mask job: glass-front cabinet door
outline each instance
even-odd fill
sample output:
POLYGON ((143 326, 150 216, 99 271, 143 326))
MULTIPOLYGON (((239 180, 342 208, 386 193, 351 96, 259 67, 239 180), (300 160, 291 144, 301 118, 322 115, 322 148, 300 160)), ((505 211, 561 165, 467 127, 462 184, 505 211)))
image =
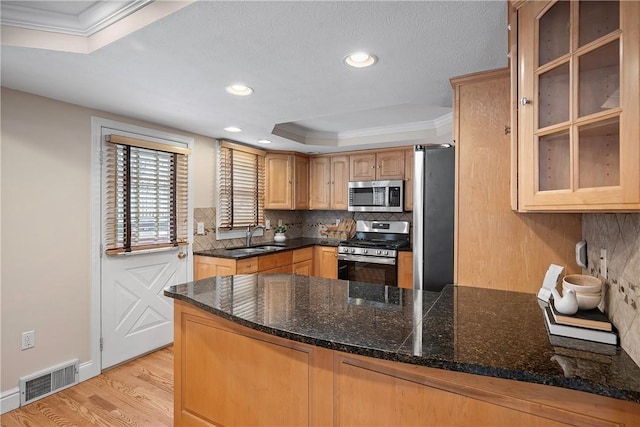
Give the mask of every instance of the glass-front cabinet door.
POLYGON ((544 2, 530 1, 523 4, 518 13, 518 193, 520 210, 565 210, 569 211, 604 210, 615 211, 640 209, 640 112, 639 103, 640 1, 560 1, 544 2))

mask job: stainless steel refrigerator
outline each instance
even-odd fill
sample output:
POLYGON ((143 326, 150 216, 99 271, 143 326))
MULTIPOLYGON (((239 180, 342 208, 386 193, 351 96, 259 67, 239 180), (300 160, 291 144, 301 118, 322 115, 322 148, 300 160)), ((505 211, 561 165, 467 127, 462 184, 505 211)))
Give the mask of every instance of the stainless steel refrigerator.
POLYGON ((454 147, 448 145, 414 146, 413 221, 413 289, 440 291, 445 285, 453 283, 454 235, 454 209, 455 201, 454 194, 455 178, 454 147))

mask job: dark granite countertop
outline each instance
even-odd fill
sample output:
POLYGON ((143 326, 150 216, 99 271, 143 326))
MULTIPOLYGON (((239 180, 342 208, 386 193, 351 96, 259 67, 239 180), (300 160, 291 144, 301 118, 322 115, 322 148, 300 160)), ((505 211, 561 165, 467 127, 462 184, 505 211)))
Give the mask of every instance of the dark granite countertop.
POLYGON ((254 274, 211 278, 166 288, 165 296, 185 301, 213 314, 250 328, 284 338, 349 353, 455 371, 562 387, 640 403, 640 369, 622 349, 609 346, 604 347, 577 340, 566 340, 570 344, 578 342, 586 349, 573 349, 551 344, 545 328, 541 307, 535 295, 503 291, 455 286, 447 286, 441 293, 285 274, 273 275, 254 274))
POLYGON ((254 244, 250 247, 271 246, 276 246, 281 249, 274 249, 258 253, 244 253, 246 254, 235 253, 231 250, 236 248, 215 249, 200 251, 193 251, 194 255, 235 259, 242 259, 277 252, 284 250, 290 250, 299 249, 311 246, 328 246, 337 247, 340 241, 339 239, 302 238, 296 238, 292 239, 288 239, 284 242, 280 243, 270 242, 263 242, 254 244))

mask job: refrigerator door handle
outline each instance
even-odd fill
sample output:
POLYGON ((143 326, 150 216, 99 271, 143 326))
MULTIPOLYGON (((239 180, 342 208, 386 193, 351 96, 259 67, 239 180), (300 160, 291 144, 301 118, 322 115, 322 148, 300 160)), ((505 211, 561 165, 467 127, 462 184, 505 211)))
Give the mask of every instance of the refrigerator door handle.
POLYGON ((414 147, 414 169, 413 192, 413 243, 413 289, 422 290, 424 281, 424 251, 423 247, 424 229, 424 190, 425 156, 425 147, 418 145, 414 147))

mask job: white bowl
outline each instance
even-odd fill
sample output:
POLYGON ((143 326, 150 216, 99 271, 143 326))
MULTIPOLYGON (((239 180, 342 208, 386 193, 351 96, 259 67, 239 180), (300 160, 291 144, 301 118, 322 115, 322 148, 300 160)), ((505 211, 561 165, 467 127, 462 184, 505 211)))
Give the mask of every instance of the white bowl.
POLYGON ((594 296, 603 294, 602 293, 600 290, 596 292, 590 292, 576 291, 574 289, 563 285, 562 290, 563 290, 563 294, 567 292, 569 290, 574 290, 575 293, 577 294, 581 294, 589 296, 594 296))
POLYGON ((602 285, 602 280, 598 278, 592 276, 586 275, 575 274, 573 275, 568 275, 563 278, 563 289, 572 289, 578 293, 596 293, 601 291, 602 285))
POLYGON ((597 307, 600 302, 602 298, 601 294, 577 293, 576 292, 576 296, 578 304, 578 310, 590 310, 597 307))

